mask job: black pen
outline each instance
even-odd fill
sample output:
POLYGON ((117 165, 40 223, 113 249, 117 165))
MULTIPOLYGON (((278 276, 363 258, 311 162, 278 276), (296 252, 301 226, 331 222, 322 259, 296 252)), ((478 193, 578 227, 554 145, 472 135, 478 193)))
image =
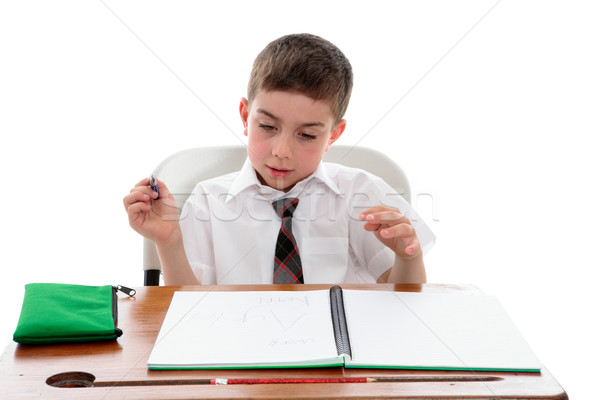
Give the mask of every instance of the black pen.
POLYGON ((150 184, 150 188, 156 192, 157 194, 157 196, 155 200, 158 199, 159 199, 160 195, 158 187, 158 183, 156 179, 153 174, 149 177, 150 184))

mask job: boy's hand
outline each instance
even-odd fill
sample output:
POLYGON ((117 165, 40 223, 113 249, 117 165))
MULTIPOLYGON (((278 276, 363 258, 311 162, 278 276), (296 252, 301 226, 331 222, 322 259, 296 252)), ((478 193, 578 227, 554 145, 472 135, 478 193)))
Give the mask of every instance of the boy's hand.
POLYGON ((359 220, 366 221, 364 225, 365 230, 373 232, 380 241, 395 252, 398 257, 405 260, 411 259, 421 254, 421 246, 415 230, 409 219, 396 209, 384 206, 376 206, 362 212, 358 215, 359 220))
POLYGON ((127 196, 124 197, 123 203, 128 215, 130 225, 134 230, 157 244, 168 245, 180 239, 179 216, 179 212, 176 206, 176 202, 164 183, 157 179, 160 198, 156 199, 157 193, 149 187, 150 183, 150 178, 145 178, 136 184, 127 196))

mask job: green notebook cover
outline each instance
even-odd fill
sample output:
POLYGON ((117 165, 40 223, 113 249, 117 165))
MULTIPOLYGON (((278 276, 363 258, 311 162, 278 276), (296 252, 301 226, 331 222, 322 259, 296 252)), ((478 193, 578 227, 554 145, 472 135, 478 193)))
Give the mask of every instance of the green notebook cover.
POLYGON ((111 285, 91 286, 51 283, 33 283, 25 285, 25 295, 18 324, 13 336, 14 341, 24 344, 40 344, 95 341, 117 339, 123 332, 116 327, 117 313, 116 291, 111 285))

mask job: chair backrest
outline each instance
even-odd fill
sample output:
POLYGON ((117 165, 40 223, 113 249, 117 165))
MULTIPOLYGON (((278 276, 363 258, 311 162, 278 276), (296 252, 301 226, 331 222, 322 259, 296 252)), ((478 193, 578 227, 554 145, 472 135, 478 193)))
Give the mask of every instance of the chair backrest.
MULTIPOLYGON (((240 170, 246 158, 247 150, 245 146, 233 146, 205 147, 187 149, 173 154, 160 163, 154 171, 154 175, 164 181, 175 198, 177 206, 180 210, 197 183, 204 180, 240 170)), ((352 167, 360 168, 380 177, 386 182, 409 202, 411 198, 409 181, 401 168, 391 159, 382 153, 375 150, 357 146, 333 145, 324 156, 324 162, 333 162, 352 167)), ((158 285, 161 265, 153 242, 144 238, 143 255, 144 284, 148 286, 158 285)))

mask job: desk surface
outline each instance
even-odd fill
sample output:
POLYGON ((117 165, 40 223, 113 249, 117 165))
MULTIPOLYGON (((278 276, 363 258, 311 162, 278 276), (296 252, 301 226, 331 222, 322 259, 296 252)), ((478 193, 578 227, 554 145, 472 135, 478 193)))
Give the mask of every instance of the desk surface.
MULTIPOLYGON (((207 371, 148 371, 146 363, 175 290, 306 290, 327 288, 327 285, 255 285, 251 286, 161 287, 140 287, 135 298, 119 296, 119 326, 125 334, 116 341, 94 343, 32 346, 9 343, 0 360, 0 397, 12 399, 32 398, 55 399, 119 399, 262 398, 266 399, 283 398, 313 399, 318 398, 421 398, 436 399, 459 398, 484 399, 567 399, 567 395, 545 368, 539 373, 489 372, 483 373, 371 369, 367 370, 335 368, 207 371), (376 377, 394 378, 394 382, 234 385, 213 385, 199 384, 200 380, 208 378, 305 378, 309 377, 376 377), (47 381, 60 385, 66 377, 75 385, 94 382, 92 387, 52 387, 47 381)), ((427 285, 341 285, 346 288, 365 288, 376 290, 473 293, 480 291, 473 286, 427 285)))

